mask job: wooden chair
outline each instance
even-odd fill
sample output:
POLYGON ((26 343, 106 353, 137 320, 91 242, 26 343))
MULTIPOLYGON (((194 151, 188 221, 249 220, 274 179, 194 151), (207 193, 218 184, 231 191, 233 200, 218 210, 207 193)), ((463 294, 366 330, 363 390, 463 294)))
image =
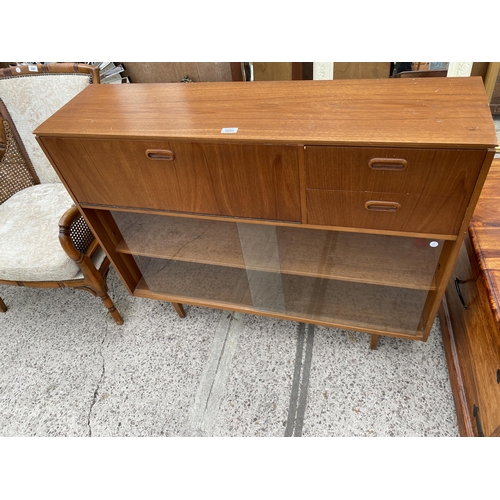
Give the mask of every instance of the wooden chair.
MULTIPOLYGON (((123 320, 108 294, 106 278, 110 263, 73 201, 32 134, 34 129, 89 84, 99 84, 98 69, 88 65, 66 63, 18 66, 0 69, 0 285, 6 285, 48 288, 70 287, 85 290, 100 298, 117 324, 122 324, 123 320)), ((8 309, 0 297, 0 311, 4 313, 8 309)))

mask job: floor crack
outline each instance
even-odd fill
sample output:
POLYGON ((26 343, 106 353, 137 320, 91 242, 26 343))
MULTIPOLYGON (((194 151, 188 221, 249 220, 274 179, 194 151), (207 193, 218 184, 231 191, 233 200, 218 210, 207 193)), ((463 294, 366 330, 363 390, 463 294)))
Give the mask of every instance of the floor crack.
POLYGON ((216 376, 219 370, 220 364, 223 357, 230 330, 234 318, 231 314, 228 315, 229 321, 224 340, 215 371, 214 377, 212 381, 208 395, 206 399, 205 407, 203 413, 205 414, 207 410, 210 400, 211 395, 216 381, 216 376))
POLYGON ((91 416, 94 406, 97 401, 97 397, 105 376, 105 360, 103 352, 103 347, 107 337, 108 331, 108 323, 106 318, 105 321, 105 329, 102 341, 100 347, 99 353, 102 359, 102 369, 100 378, 96 386, 91 403, 88 415, 87 421, 89 432, 88 436, 92 438, 91 416))

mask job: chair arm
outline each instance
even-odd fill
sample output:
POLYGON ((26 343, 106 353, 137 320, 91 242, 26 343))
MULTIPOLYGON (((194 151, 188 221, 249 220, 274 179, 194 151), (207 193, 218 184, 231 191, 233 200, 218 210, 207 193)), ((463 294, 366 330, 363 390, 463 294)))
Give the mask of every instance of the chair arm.
POLYGON ((78 263, 83 261, 85 257, 91 258, 95 252, 99 248, 99 244, 90 230, 77 207, 72 207, 64 213, 59 222, 59 239, 62 247, 66 253, 70 258, 78 263))
POLYGON ((91 258, 93 254, 99 247, 99 243, 88 227, 85 220, 76 207, 72 207, 64 213, 59 222, 59 240, 63 249, 68 256, 70 258, 76 262, 83 276, 83 284, 78 287, 83 288, 101 298, 115 320, 118 324, 122 324, 123 320, 113 304, 107 293, 106 275, 110 262, 106 256, 101 263, 98 270, 91 258), (87 248, 83 254, 76 246, 83 242, 87 248), (84 233, 82 240, 82 231, 90 235, 92 239, 88 245, 86 244, 89 239, 84 233), (74 238, 79 240, 75 245, 74 238))
POLYGON ((71 237, 71 226, 81 215, 79 211, 76 207, 72 207, 64 213, 59 222, 59 240, 63 249, 71 259, 78 262, 83 260, 84 254, 75 247, 71 237))

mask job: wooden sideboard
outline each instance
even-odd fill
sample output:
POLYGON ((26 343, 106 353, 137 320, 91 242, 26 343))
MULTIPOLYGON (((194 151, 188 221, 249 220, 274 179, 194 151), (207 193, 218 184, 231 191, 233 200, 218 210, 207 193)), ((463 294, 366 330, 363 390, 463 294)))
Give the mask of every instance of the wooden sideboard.
POLYGON ((491 162, 497 140, 481 78, 438 78, 434 79, 150 84, 90 86, 35 130, 39 142, 132 295, 172 302, 182 315, 182 304, 193 304, 362 331, 372 334, 371 345, 374 349, 381 334, 426 341, 431 328, 491 162))
POLYGON ((441 327, 461 436, 500 436, 500 158, 495 158, 486 181, 463 244, 440 309, 441 327))

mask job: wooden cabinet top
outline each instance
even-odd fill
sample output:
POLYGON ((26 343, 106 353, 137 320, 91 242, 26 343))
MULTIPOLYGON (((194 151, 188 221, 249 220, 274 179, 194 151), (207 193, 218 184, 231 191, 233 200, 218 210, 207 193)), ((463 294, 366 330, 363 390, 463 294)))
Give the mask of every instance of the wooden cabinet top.
POLYGON ((497 138, 481 77, 466 78, 440 78, 320 81, 195 83, 161 84, 91 85, 36 129, 35 133, 40 136, 119 138, 160 138, 181 140, 272 143, 283 144, 379 145, 392 146, 489 148, 497 145, 497 138), (237 133, 222 133, 222 129, 236 129, 237 133))

